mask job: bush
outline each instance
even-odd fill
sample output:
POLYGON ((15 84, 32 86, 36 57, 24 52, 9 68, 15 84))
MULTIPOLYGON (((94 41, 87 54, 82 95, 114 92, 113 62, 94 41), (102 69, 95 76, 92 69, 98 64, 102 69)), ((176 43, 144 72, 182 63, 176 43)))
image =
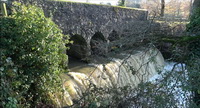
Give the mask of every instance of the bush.
POLYGON ((199 63, 200 57, 200 38, 197 37, 200 37, 200 8, 196 8, 196 10, 194 10, 194 12, 191 17, 190 22, 187 26, 187 31, 188 31, 196 35, 197 38, 194 40, 188 43, 188 48, 189 52, 188 56, 189 60, 186 62, 187 66, 187 69, 189 73, 188 87, 189 89, 192 93, 194 103, 192 107, 200 107, 200 72, 199 74, 200 68, 200 61, 199 63))
POLYGON ((187 26, 187 31, 195 33, 200 31, 200 8, 197 8, 192 15, 190 19, 190 22, 187 26))
POLYGON ((65 46, 68 42, 68 36, 63 35, 62 32, 54 22, 50 19, 45 17, 42 9, 38 8, 34 6, 26 6, 16 3, 14 9, 13 15, 6 17, 0 17, 0 26, 1 30, 0 41, 0 77, 1 82, 0 91, 1 96, 0 99, 0 107, 10 108, 21 107, 34 107, 40 103, 44 103, 46 104, 51 103, 50 95, 60 91, 61 91, 61 81, 58 75, 66 70, 67 64, 67 56, 65 53, 66 48, 65 46))

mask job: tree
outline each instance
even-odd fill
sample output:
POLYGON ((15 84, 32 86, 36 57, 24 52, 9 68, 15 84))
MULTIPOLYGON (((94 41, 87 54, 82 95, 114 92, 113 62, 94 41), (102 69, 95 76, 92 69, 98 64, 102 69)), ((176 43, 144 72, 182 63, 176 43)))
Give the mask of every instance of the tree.
POLYGON ((200 0, 194 0, 193 5, 193 9, 199 8, 200 4, 200 0))
POLYGON ((190 13, 191 15, 192 11, 193 0, 190 0, 190 7, 189 5, 190 9, 190 13))
POLYGON ((193 4, 191 8, 191 16, 193 14, 196 9, 200 7, 200 0, 194 0, 193 4))
POLYGON ((119 0, 118 2, 118 6, 126 6, 126 0, 119 0))
POLYGON ((172 42, 174 47, 175 45, 176 47, 177 48, 173 50, 176 50, 178 53, 179 57, 173 57, 179 59, 179 62, 182 62, 186 64, 186 66, 187 72, 183 73, 184 74, 188 76, 188 79, 186 79, 186 84, 184 87, 184 83, 182 87, 188 91, 191 92, 191 99, 190 104, 192 105, 191 107, 199 108, 200 106, 200 66, 200 26, 200 0, 195 0, 193 4, 192 13, 190 18, 190 22, 187 26, 187 31, 193 36, 185 36, 169 38, 169 41, 171 38, 171 44, 172 42), (179 51, 177 50, 178 48, 182 50, 183 51, 179 51), (173 42, 172 41, 173 39, 173 42))
POLYGON ((197 36, 193 36, 197 38, 197 39, 193 41, 190 45, 190 51, 191 51, 193 55, 190 55, 191 60, 189 61, 192 61, 187 64, 191 65, 188 67, 192 69, 189 70, 191 74, 191 77, 189 77, 191 81, 193 97, 194 103, 195 101, 196 106, 200 106, 200 75, 199 73, 200 69, 199 70, 200 65, 200 61, 198 61, 200 58, 200 47, 199 49, 200 45, 199 46, 200 42, 200 31, 199 33, 200 29, 200 0, 194 0, 193 4, 191 17, 190 22, 190 24, 188 26, 188 31, 189 31, 196 35, 197 36))
POLYGON ((126 7, 140 8, 141 0, 126 0, 126 7))
POLYGON ((2 1, 0 3, 0 7, 1 11, 0 12, 4 15, 2 16, 7 16, 6 4, 2 1))
POLYGON ((187 26, 188 31, 199 35, 200 34, 199 29, 200 31, 200 0, 195 0, 193 3, 192 10, 190 16, 190 24, 188 25, 187 26))
POLYGON ((160 16, 163 17, 164 16, 165 6, 165 0, 161 0, 161 11, 160 16))

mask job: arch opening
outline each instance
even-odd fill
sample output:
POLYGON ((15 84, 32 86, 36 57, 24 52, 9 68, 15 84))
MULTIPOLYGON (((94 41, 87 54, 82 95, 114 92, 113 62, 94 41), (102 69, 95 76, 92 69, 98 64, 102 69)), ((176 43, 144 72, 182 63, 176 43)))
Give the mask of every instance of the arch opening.
POLYGON ((107 42, 105 38, 101 32, 96 32, 91 39, 90 43, 91 49, 91 54, 94 55, 98 55, 102 56, 106 54, 107 52, 107 42))
POLYGON ((110 42, 120 39, 120 35, 116 32, 118 31, 113 30, 109 35, 108 39, 110 42))
POLYGON ((86 40, 80 35, 76 34, 72 36, 71 36, 70 40, 73 41, 73 44, 70 45, 70 48, 67 53, 68 55, 75 58, 82 59, 86 58, 88 55, 88 49, 86 40))

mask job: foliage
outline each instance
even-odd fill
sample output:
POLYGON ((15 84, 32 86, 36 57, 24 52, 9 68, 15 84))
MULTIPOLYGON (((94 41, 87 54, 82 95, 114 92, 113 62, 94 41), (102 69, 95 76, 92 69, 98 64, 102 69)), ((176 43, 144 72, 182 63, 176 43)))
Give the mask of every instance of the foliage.
POLYGON ((200 11, 198 8, 197 11, 196 9, 191 17, 190 22, 187 26, 187 31, 192 35, 190 36, 186 36, 176 37, 170 38, 172 37, 163 38, 164 41, 167 42, 173 43, 174 54, 172 59, 178 59, 180 63, 181 62, 186 64, 186 68, 181 70, 184 71, 179 74, 181 75, 174 75, 180 83, 174 84, 177 86, 181 87, 184 92, 188 92, 190 93, 190 97, 188 99, 185 97, 188 103, 187 107, 191 107, 194 108, 199 107, 200 103, 200 92, 199 94, 200 88, 200 73, 199 75, 200 67, 200 61, 199 63, 200 57, 200 36, 199 31, 200 25, 199 27, 200 21, 200 11), (179 77, 181 76, 186 76, 184 77, 179 77))
MULTIPOLYGON (((164 14, 165 18, 171 19, 182 18, 180 19, 188 18, 190 10, 190 5, 191 0, 164 0, 166 1, 165 3, 165 7, 164 14)), ((147 9, 149 13, 150 16, 158 16, 160 15, 161 5, 161 0, 149 0, 146 2, 141 3, 141 7, 147 9)))
MULTIPOLYGON (((199 75, 200 67, 200 61, 199 63, 200 57, 200 36, 199 31, 200 25, 199 27, 200 21, 200 11, 198 8, 193 14, 191 17, 190 22, 187 26, 187 30, 189 33, 187 34, 192 34, 189 36, 173 37, 167 37, 162 39, 163 41, 168 42, 173 44, 172 48, 174 49, 172 59, 182 63, 184 63, 186 64, 186 68, 181 70, 185 72, 181 72, 180 75, 174 75, 180 83, 177 83, 176 86, 178 86, 182 88, 185 92, 190 92, 190 96, 191 96, 187 101, 189 105, 187 106, 194 108, 199 107, 200 103, 200 92, 199 94, 200 88, 200 73, 199 75), (181 76, 186 76, 184 77, 179 77, 181 76)), ((171 73, 175 74, 172 72, 171 72, 171 73)))
POLYGON ((191 17, 190 22, 187 26, 187 30, 190 32, 194 32, 192 33, 197 32, 199 32, 200 30, 200 8, 197 8, 194 12, 191 17))
POLYGON ((123 0, 119 0, 118 2, 118 6, 126 6, 125 3, 127 1, 123 0))
POLYGON ((65 46, 68 42, 68 36, 63 35, 62 32, 54 22, 50 19, 45 17, 42 9, 30 5, 26 6, 16 3, 15 4, 13 15, 6 17, 1 17, 0 20, 1 35, 0 46, 0 78, 1 82, 0 93, 1 94, 0 101, 1 101, 0 106, 5 108, 26 107, 35 107, 39 102, 47 104, 51 102, 50 94, 61 91, 61 82, 59 74, 65 71, 66 67, 67 57, 65 53, 66 48, 65 46))
MULTIPOLYGON (((189 78, 190 78, 189 83, 191 92, 192 90, 193 95, 193 99, 195 103, 195 105, 200 106, 200 75, 199 73, 200 69, 200 61, 199 63, 200 57, 200 38, 196 38, 198 39, 192 41, 189 43, 188 44, 188 48, 190 52, 189 54, 189 58, 187 62, 189 74, 189 78)), ((190 22, 187 26, 187 30, 191 33, 197 35, 192 37, 200 37, 200 8, 195 8, 194 12, 191 17, 190 22)))
POLYGON ((122 103, 123 98, 128 95, 131 88, 129 87, 131 86, 121 87, 111 87, 107 88, 97 87, 96 85, 92 84, 91 84, 83 95, 81 99, 79 100, 75 100, 73 105, 72 108, 82 107, 83 108, 117 108, 120 103, 121 101, 122 103))
MULTIPOLYGON (((198 106, 199 108, 200 104, 200 72, 199 74, 200 68, 200 57, 199 57, 195 55, 194 56, 190 56, 190 59, 187 64, 188 65, 187 68, 189 72, 189 76, 187 88, 189 90, 192 92, 193 102, 196 103, 192 106, 198 106)), ((200 51, 200 50, 198 51, 199 53, 200 51)))
POLYGON ((167 91, 172 89, 170 88, 166 88, 168 87, 161 84, 156 84, 149 82, 144 83, 144 82, 140 84, 139 84, 137 88, 133 88, 129 86, 121 87, 99 88, 94 85, 91 87, 85 92, 80 100, 76 100, 73 102, 75 102, 72 108, 82 107, 83 108, 127 108, 131 107, 136 108, 145 108, 149 107, 156 108, 173 107, 177 107, 176 102, 178 101, 176 100, 175 100, 174 96, 171 92, 167 91))

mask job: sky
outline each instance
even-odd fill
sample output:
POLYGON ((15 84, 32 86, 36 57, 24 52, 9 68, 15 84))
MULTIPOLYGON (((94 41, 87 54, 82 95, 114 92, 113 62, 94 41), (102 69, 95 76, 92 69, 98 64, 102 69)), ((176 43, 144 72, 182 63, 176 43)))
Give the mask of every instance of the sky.
POLYGON ((107 3, 111 3, 112 5, 116 5, 118 2, 118 0, 89 0, 89 2, 94 3, 101 3, 99 2, 107 3))
POLYGON ((80 2, 84 2, 89 1, 91 3, 97 3, 98 4, 102 2, 106 4, 107 3, 111 3, 112 5, 116 5, 118 2, 118 0, 68 0, 71 1, 80 2))
MULTIPOLYGON (((97 3, 98 4, 102 2, 102 3, 107 4, 107 3, 111 3, 111 5, 117 5, 117 4, 119 0, 67 0, 69 1, 82 2, 90 1, 88 2, 93 3, 97 3)), ((166 0, 164 1, 169 2, 171 0, 166 0)), ((145 1, 147 0, 143 0, 141 1, 145 1)), ((181 0, 179 1, 183 1, 185 0, 181 0)))

